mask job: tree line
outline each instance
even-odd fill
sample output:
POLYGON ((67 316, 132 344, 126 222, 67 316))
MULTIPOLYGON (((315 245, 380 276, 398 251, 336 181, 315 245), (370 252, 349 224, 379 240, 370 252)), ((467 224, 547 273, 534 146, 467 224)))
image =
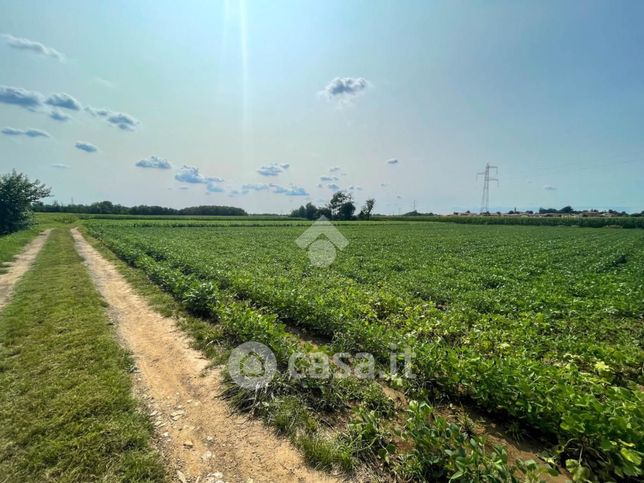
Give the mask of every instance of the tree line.
POLYGON ((206 205, 197 206, 178 209, 153 205, 140 205, 129 207, 107 201, 102 201, 89 204, 73 204, 63 205, 56 202, 49 204, 38 202, 33 203, 33 210, 37 212, 51 212, 85 214, 148 215, 190 215, 227 216, 248 216, 247 212, 241 208, 228 206, 206 205))
POLYGON ((292 211, 290 217, 305 218, 312 221, 324 216, 329 219, 338 220, 351 220, 355 219, 366 220, 370 220, 375 203, 375 199, 367 199, 357 216, 355 216, 356 207, 351 194, 340 191, 334 194, 328 204, 322 207, 318 207, 310 202, 292 211))

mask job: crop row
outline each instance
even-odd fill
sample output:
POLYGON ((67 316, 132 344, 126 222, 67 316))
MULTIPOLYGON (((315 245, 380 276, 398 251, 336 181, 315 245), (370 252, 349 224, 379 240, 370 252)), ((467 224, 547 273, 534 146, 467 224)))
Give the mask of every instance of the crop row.
MULTIPOLYGON (((336 458, 349 470, 355 463, 341 458, 389 465, 402 479, 416 479, 494 482, 507 481, 535 481, 544 470, 531 461, 509 461, 506 450, 501 446, 489 447, 484 438, 469 434, 457 425, 431 413, 433 409, 426 404, 412 401, 402 417, 403 427, 395 430, 386 427, 385 421, 392 416, 390 402, 384 399, 379 384, 358 381, 359 387, 355 387, 350 379, 310 380, 298 380, 296 384, 279 375, 272 389, 265 393, 230 386, 227 393, 242 408, 250 403, 253 408, 270 419, 277 419, 278 428, 289 426, 288 432, 305 451, 313 452, 310 456, 321 458, 319 445, 339 446, 329 451, 347 453, 336 458), (293 394, 304 395, 308 404, 314 403, 326 410, 333 406, 335 400, 344 405, 353 401, 360 404, 347 428, 332 441, 293 431, 298 419, 292 411, 303 411, 301 406, 296 409, 288 404, 293 394), (284 409, 288 409, 287 422, 279 420, 284 409), (397 446, 406 441, 407 450, 401 452, 397 446)), ((102 240, 116 254, 129 264, 145 272, 150 280, 168 292, 192 312, 215 321, 223 328, 223 332, 234 344, 251 340, 265 344, 274 352, 279 365, 283 370, 292 353, 303 350, 301 341, 287 331, 275 316, 239 302, 210 282, 172 267, 149 256, 142 250, 116 240, 102 240)), ((319 465, 325 460, 314 459, 313 463, 319 465)))
MULTIPOLYGON (((593 373, 580 370, 573 358, 548 365, 513 340, 503 341, 507 334, 533 333, 534 325, 545 332, 553 326, 524 318, 506 319, 493 316, 486 324, 477 319, 460 333, 469 334, 470 342, 465 344, 462 335, 454 339, 444 322, 457 320, 458 312, 446 319, 433 304, 408 305, 409 299, 393 297, 387 292, 357 290, 351 283, 334 286, 336 280, 316 292, 300 280, 275 284, 273 280, 254 277, 241 273, 231 274, 206 262, 199 249, 168 245, 168 237, 150 236, 140 232, 119 233, 119 229, 106 231, 94 225, 92 231, 111 245, 119 238, 126 247, 136 246, 163 264, 186 274, 197 275, 201 281, 215 282, 219 287, 258 306, 266 306, 283 320, 299 324, 333 339, 337 346, 344 349, 370 351, 383 362, 389 355, 388 344, 413 346, 420 383, 445 392, 453 397, 469 399, 492 414, 507 414, 528 426, 557 439, 567 454, 581 453, 597 472, 604 475, 635 476, 641 471, 643 401, 640 390, 629 380, 633 375, 629 374, 617 384, 601 364, 593 373), (504 323, 514 324, 499 331, 494 328, 504 323)), ((635 366, 641 354, 633 352, 632 360, 626 362, 625 367, 635 366)), ((575 337, 567 342, 574 349, 575 337)))

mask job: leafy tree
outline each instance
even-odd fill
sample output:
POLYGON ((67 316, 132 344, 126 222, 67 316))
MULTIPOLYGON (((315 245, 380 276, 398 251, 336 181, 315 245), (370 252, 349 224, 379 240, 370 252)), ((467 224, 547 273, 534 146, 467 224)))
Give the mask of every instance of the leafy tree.
POLYGON ((352 218, 355 211, 355 207, 351 194, 340 191, 337 191, 332 197, 327 207, 330 211, 333 219, 345 220, 349 220, 352 218))
POLYGON ((346 202, 351 200, 351 195, 341 191, 337 191, 339 192, 334 193, 332 197, 327 206, 331 213, 333 218, 336 218, 341 206, 346 202))
POLYGON ((322 207, 318 209, 318 218, 321 216, 323 216, 327 218, 327 219, 331 219, 332 218, 332 214, 331 210, 327 207, 322 207))
POLYGON ((365 204, 362 208, 358 216, 361 219, 369 220, 373 209, 375 204, 375 199, 371 198, 373 199, 370 199, 366 200, 365 204))
POLYGON ((43 198, 50 196, 50 189, 36 180, 32 182, 24 174, 18 173, 14 170, 11 174, 0 176, 0 234, 10 233, 27 227, 32 219, 31 214, 32 204, 43 198))
POLYGON ((292 211, 290 215, 290 216, 296 218, 305 218, 306 214, 306 210, 304 206, 303 205, 298 208, 293 210, 292 211))
POLYGON ((351 220, 356 209, 355 204, 351 201, 347 201, 339 207, 338 212, 336 216, 338 220, 351 220))
POLYGON ((318 218, 319 218, 319 211, 317 207, 310 202, 308 202, 305 207, 305 217, 309 220, 314 220, 318 218))

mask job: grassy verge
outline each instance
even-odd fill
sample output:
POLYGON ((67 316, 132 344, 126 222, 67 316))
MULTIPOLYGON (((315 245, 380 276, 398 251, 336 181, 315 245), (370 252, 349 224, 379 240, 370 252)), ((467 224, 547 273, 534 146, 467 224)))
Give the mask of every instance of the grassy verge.
POLYGON ((36 216, 34 225, 30 228, 6 235, 0 235, 0 274, 5 273, 7 269, 2 264, 6 262, 11 262, 15 256, 19 254, 24 247, 39 233, 48 228, 53 228, 71 224, 77 221, 76 217, 66 216, 52 216, 44 218, 36 216))
POLYGON ((151 425, 131 395, 131 382, 127 372, 132 369, 132 361, 118 345, 111 330, 105 308, 75 250, 68 230, 55 230, 30 271, 19 284, 13 300, 0 315, 0 455, 0 473, 2 481, 158 481, 164 479, 164 471, 158 455, 150 446, 151 425))
POLYGON ((10 262, 23 248, 31 240, 42 230, 37 228, 33 228, 6 235, 0 236, 0 274, 6 272, 6 267, 1 265, 5 262, 10 262))

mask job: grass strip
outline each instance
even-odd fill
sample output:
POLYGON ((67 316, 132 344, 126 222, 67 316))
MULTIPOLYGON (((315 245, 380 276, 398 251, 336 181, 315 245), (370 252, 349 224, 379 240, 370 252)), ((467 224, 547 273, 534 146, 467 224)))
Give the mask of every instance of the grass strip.
POLYGON ((147 418, 131 395, 131 382, 128 374, 133 366, 131 358, 117 345, 105 309, 105 304, 96 291, 79 256, 75 251, 69 231, 57 229, 53 231, 31 270, 20 283, 12 301, 0 315, 0 412, 0 474, 8 481, 51 481, 74 482, 101 481, 162 481, 165 477, 159 455, 150 445, 152 429, 147 418))
POLYGON ((25 245, 35 237, 42 230, 34 228, 28 230, 24 230, 11 234, 0 236, 0 274, 6 273, 7 267, 2 265, 3 263, 12 261, 15 256, 23 249, 25 245))

